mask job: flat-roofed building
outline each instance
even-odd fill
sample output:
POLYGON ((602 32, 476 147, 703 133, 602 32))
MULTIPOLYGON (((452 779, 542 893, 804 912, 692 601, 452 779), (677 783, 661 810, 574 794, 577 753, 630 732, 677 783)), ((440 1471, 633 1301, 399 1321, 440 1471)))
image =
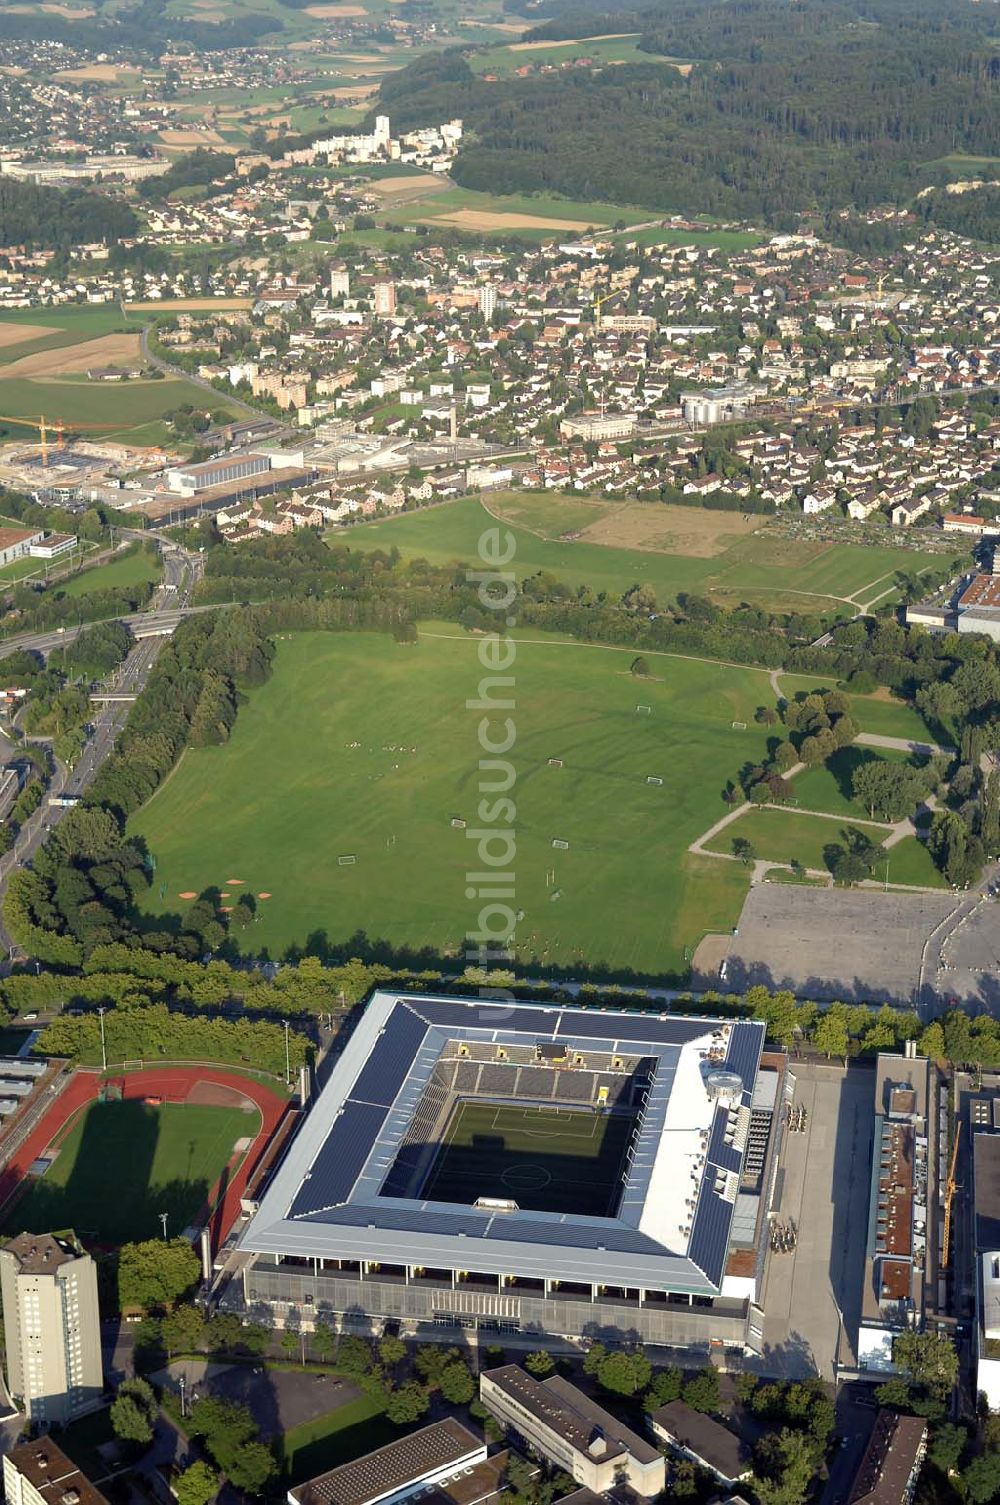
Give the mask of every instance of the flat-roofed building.
POLYGON ((271 468, 271 458, 266 454, 245 452, 227 456, 221 456, 204 462, 171 469, 166 472, 167 487, 170 491, 185 495, 193 495, 219 485, 229 484, 265 473, 271 468))
POLYGON ((29 554, 33 547, 40 545, 45 535, 42 530, 5 527, 0 527, 0 569, 29 554))
POLYGON ((0 1249, 0 1286, 5 1332, 8 1390, 19 1399, 28 1418, 33 1422, 61 1426, 99 1405, 104 1390, 95 1263, 71 1233, 61 1235, 21 1233, 0 1249))
POLYGON ((486 1442, 452 1418, 446 1418, 293 1488, 287 1494, 288 1505, 379 1505, 392 1505, 417 1493, 426 1494, 429 1489, 482 1464, 486 1458, 486 1442))
POLYGON ((677 1400, 661 1407, 650 1416, 650 1425, 655 1436, 668 1446, 670 1450, 692 1461, 710 1473, 728 1489, 752 1475, 752 1461, 749 1448, 738 1436, 716 1420, 696 1410, 683 1401, 677 1400))
POLYGON ((880 1410, 848 1498, 848 1505, 910 1505, 926 1450, 927 1424, 923 1418, 880 1410))
POLYGON ((933 1115, 930 1110, 932 1087, 928 1060, 922 1057, 884 1053, 877 1058, 874 1110, 874 1138, 870 1185, 868 1230, 858 1345, 859 1368, 891 1372, 893 1343, 898 1333, 922 1323, 928 1242, 928 1173, 933 1115))
POLYGON ((107 1505, 106 1498, 50 1437, 45 1436, 14 1447, 3 1456, 3 1482, 6 1505, 107 1505))
POLYGON ((485 1406, 506 1430, 530 1449, 570 1475, 575 1481, 600 1494, 623 1481, 645 1499, 659 1493, 665 1486, 665 1462, 661 1452, 559 1375, 539 1382, 517 1365, 509 1365, 480 1374, 480 1396, 485 1406))

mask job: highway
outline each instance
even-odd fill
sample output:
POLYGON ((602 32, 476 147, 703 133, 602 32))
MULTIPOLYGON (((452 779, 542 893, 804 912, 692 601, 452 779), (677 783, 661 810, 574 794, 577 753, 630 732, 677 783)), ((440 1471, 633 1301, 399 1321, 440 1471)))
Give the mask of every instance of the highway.
MULTIPOLYGON (((132 630, 135 641, 127 656, 103 685, 108 692, 133 697, 141 693, 162 646, 189 610, 190 595, 201 569, 201 556, 190 554, 169 540, 159 539, 165 574, 148 611, 121 618, 132 630)), ((51 805, 51 798, 78 798, 82 796, 111 752, 130 711, 132 699, 110 701, 95 711, 94 728, 72 772, 58 762, 43 803, 24 823, 11 850, 0 858, 0 912, 12 872, 28 863, 53 827, 65 816, 67 807, 51 805)), ((23 647, 46 653, 75 639, 83 629, 75 626, 64 631, 25 635, 0 645, 0 657, 23 647)), ((16 950, 0 918, 0 946, 7 952, 8 963, 16 959, 16 950)))

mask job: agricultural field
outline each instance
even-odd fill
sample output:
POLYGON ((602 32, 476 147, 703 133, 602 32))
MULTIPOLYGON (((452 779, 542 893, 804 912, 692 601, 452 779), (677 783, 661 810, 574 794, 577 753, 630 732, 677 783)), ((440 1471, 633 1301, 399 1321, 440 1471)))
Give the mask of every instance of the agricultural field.
POLYGON ((441 192, 423 199, 416 205, 406 205, 406 219, 477 232, 542 233, 540 238, 550 238, 555 233, 567 234, 571 232, 649 221, 649 211, 640 207, 610 205, 604 202, 572 200, 550 195, 493 195, 470 189, 444 186, 441 192))
POLYGON ((254 1133, 256 1120, 240 1109, 176 1104, 150 1105, 134 1100, 93 1104, 69 1124, 56 1145, 56 1157, 43 1178, 34 1181, 13 1206, 3 1224, 5 1234, 36 1228, 73 1228, 83 1238, 110 1245, 161 1236, 160 1213, 168 1213, 168 1230, 176 1236, 196 1220, 240 1140, 254 1133), (106 1196, 108 1186, 114 1187, 114 1197, 106 1196))
POLYGON ((659 62, 677 67, 682 71, 691 66, 682 60, 638 50, 639 33, 619 33, 567 41, 512 42, 504 46, 489 47, 476 52, 469 59, 470 67, 478 74, 490 74, 500 78, 510 78, 519 68, 530 67, 534 71, 546 66, 559 69, 568 65, 588 60, 597 65, 644 64, 659 62))
POLYGON ((743 523, 741 515, 653 504, 592 503, 534 493, 497 493, 486 504, 472 497, 335 533, 359 550, 397 547, 404 557, 422 557, 435 564, 476 561, 482 533, 508 517, 518 550, 512 566, 520 579, 545 568, 572 585, 620 593, 635 583, 650 584, 662 604, 682 591, 706 594, 725 606, 747 602, 765 610, 854 615, 860 599, 890 584, 895 571, 939 566, 942 556, 890 547, 791 539, 777 534, 762 518, 743 523), (592 504, 594 523, 580 527, 592 504))
POLYGON ((33 308, 6 312, 0 317, 0 367, 9 365, 44 351, 55 351, 107 336, 139 329, 139 324, 131 325, 117 304, 96 307, 71 305, 62 307, 33 308))
MULTIPOLYGON (((152 445, 164 442, 168 436, 163 416, 185 403, 226 409, 226 397, 205 394, 205 390, 181 378, 106 383, 66 380, 0 377, 0 430, 5 418, 24 418, 34 420, 42 413, 50 425, 60 421, 68 428, 92 429, 102 437, 139 445, 152 445)), ((10 436, 22 438, 32 430, 12 424, 9 429, 10 436)))

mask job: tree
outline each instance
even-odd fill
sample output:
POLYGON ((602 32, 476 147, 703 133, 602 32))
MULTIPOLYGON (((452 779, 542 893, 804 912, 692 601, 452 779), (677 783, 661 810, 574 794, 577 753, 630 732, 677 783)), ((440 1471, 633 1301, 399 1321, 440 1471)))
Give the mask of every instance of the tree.
POLYGON ((893 1363, 910 1384, 918 1387, 943 1400, 951 1393, 958 1379, 958 1355, 953 1341, 946 1336, 933 1333, 908 1330, 899 1334, 893 1342, 893 1363))
POLYGON ((219 1456, 216 1460, 224 1470, 230 1483, 238 1489, 254 1495, 262 1494, 265 1487, 277 1472, 277 1466, 273 1453, 264 1443, 254 1440, 243 1444, 238 1450, 224 1459, 219 1456))
POLYGON ((304 1365, 304 1335, 301 1331, 291 1327, 286 1327, 281 1334, 280 1345, 283 1352, 290 1357, 300 1357, 304 1365))
POLYGON ((1000 1491, 1000 1453, 992 1452, 983 1454, 973 1459, 963 1471, 963 1476, 967 1497, 976 1505, 987 1505, 1000 1491))
POLYGON ((540 1380, 552 1373, 555 1367, 554 1361, 549 1353, 545 1350, 540 1350, 529 1353, 524 1362, 526 1370, 540 1380))
POLYGON ((157 1306, 170 1306, 191 1290, 200 1277, 200 1263, 190 1244, 181 1237, 169 1241, 153 1240, 123 1245, 120 1252, 118 1270, 119 1300, 123 1308, 139 1307, 148 1310, 157 1306))
POLYGON ((645 1388, 649 1383, 652 1371, 651 1363, 641 1350, 615 1350, 604 1353, 596 1370, 597 1379, 603 1388, 613 1393, 630 1396, 645 1388))
POLYGON ((387 1368, 391 1368, 400 1363, 405 1358, 406 1350, 405 1345, 401 1339, 394 1335, 388 1334, 380 1340, 378 1347, 380 1360, 387 1368))
POLYGON ((359 1337, 345 1333, 340 1338, 337 1350, 337 1365, 345 1374, 357 1376, 366 1373, 372 1368, 372 1354, 369 1344, 359 1337))
POLYGON ((684 1384, 681 1394, 684 1401, 695 1410, 707 1413, 717 1411, 719 1406, 719 1373, 710 1363, 684 1384))
POLYGON ((946 1474, 957 1468, 959 1461, 968 1439, 966 1429, 962 1426, 951 1423, 944 1423, 936 1428, 929 1451, 929 1457, 934 1466, 946 1474))
POLYGON ((630 671, 633 676, 640 677, 648 676, 649 672, 649 666, 648 661, 645 657, 640 655, 633 660, 630 666, 630 671))
POLYGON ((753 845, 748 839, 741 837, 733 838, 732 846, 733 855, 748 866, 753 863, 756 857, 756 850, 753 845))
POLYGON ((155 1420, 158 1410, 158 1404, 152 1387, 142 1378, 124 1381, 119 1387, 116 1398, 110 1409, 111 1424, 116 1436, 123 1441, 147 1447, 152 1440, 155 1420))
POLYGON ((204 1316, 198 1307, 185 1304, 178 1307, 163 1318, 160 1329, 163 1343, 169 1357, 181 1352, 197 1350, 205 1340, 206 1326, 204 1316))
POLYGON ((843 1058, 846 1064, 849 1047, 849 1035, 846 1022, 842 1014, 831 1007, 821 1014, 817 1020, 812 1033, 812 1042, 816 1049, 825 1054, 828 1059, 835 1055, 843 1058))
POLYGON ((816 1446, 806 1434, 784 1427, 780 1432, 765 1435, 758 1444, 755 1453, 755 1470, 754 1489, 762 1505, 801 1505, 807 1495, 818 1461, 816 1446))
POLYGON ((403 1425, 417 1420, 428 1412, 430 1400, 427 1390, 418 1381, 410 1381, 389 1394, 386 1404, 386 1415, 395 1425, 403 1425))
POLYGON ((218 1477, 205 1462, 198 1460, 174 1477, 172 1488, 178 1500, 178 1505, 207 1505, 215 1496, 218 1486, 218 1477))
POLYGON ((476 1386, 467 1364, 461 1361, 457 1361, 446 1366, 440 1375, 439 1386, 442 1397, 453 1405, 464 1405, 471 1401, 476 1392, 476 1386))

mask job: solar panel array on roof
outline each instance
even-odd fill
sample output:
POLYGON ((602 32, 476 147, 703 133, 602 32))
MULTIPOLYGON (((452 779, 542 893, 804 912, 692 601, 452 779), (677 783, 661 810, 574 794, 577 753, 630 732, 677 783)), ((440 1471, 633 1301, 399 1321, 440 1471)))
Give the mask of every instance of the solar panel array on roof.
POLYGON ((350 1093, 351 1100, 390 1106, 410 1072, 414 1058, 428 1031, 427 1023, 405 1007, 396 1006, 350 1093))
POLYGON ((725 1063, 726 1070, 738 1073, 741 1077, 748 1102, 757 1073, 763 1043, 764 1031, 762 1024, 754 1022, 740 1021, 733 1023, 725 1063))
POLYGON ((648 1052, 649 1044, 670 1045, 682 1045, 707 1033, 711 1026, 710 1021, 669 1017, 664 1019, 656 1015, 626 1016, 596 1011, 567 1011, 559 1030, 559 1037, 573 1043, 577 1037, 581 1041, 602 1038, 639 1053, 648 1052))
POLYGON ((365 1103, 348 1102, 344 1106, 293 1201, 289 1213, 292 1218, 334 1207, 346 1202, 362 1170, 385 1116, 385 1108, 365 1103))
POLYGON ((715 1286, 721 1286, 728 1250, 730 1228, 735 1205, 715 1193, 707 1179, 703 1183, 688 1249, 688 1256, 715 1286))

